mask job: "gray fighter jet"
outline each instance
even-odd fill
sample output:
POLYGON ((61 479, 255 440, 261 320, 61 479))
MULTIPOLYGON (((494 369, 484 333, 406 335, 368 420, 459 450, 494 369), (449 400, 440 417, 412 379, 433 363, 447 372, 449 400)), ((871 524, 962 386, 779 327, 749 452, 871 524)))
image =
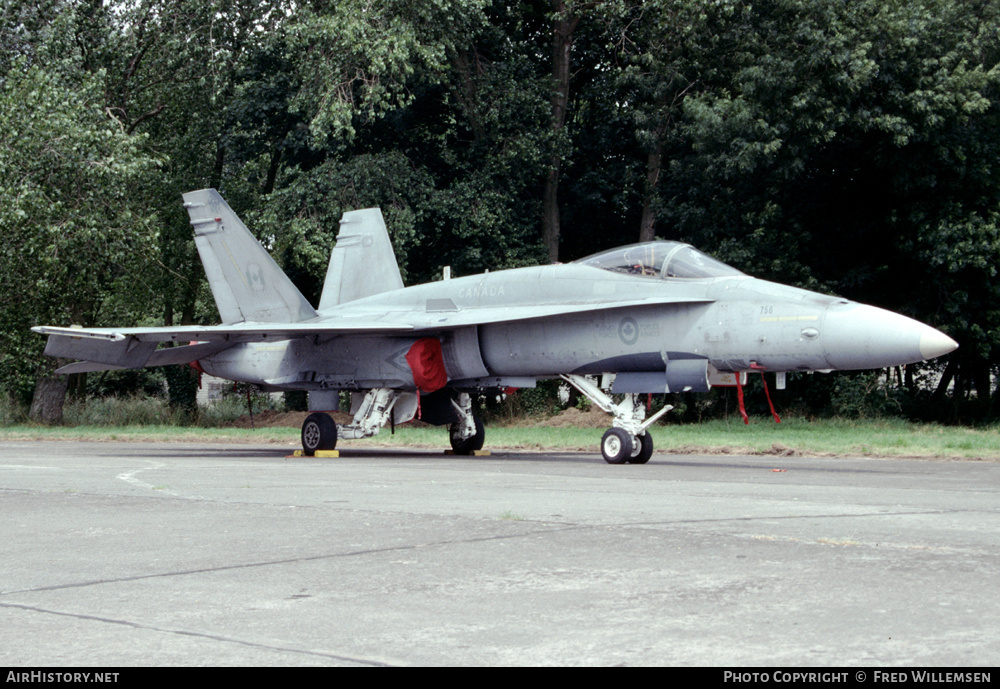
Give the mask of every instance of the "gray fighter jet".
POLYGON ((533 387, 540 379, 565 379, 614 418, 600 445, 608 463, 645 463, 654 451, 648 428, 667 408, 647 419, 642 393, 705 392, 713 383, 752 370, 775 372, 868 369, 901 365, 941 356, 958 347, 950 337, 922 323, 882 309, 750 277, 686 244, 660 240, 611 250, 570 263, 504 270, 404 288, 380 210, 349 211, 342 219, 318 308, 311 306, 214 189, 183 194, 198 247, 223 325, 135 328, 36 327, 32 330, 49 336, 46 355, 83 360, 58 369, 62 373, 193 363, 214 376, 260 385, 268 390, 309 390, 311 410, 333 410, 340 391, 352 391, 353 422, 340 427, 323 411, 310 414, 301 429, 305 453, 334 448, 338 439, 374 436, 387 422, 402 423, 415 418, 450 427, 451 446, 456 454, 472 454, 484 446, 484 427, 473 411, 473 396, 488 389, 533 387), (186 343, 158 349, 160 342, 186 343))

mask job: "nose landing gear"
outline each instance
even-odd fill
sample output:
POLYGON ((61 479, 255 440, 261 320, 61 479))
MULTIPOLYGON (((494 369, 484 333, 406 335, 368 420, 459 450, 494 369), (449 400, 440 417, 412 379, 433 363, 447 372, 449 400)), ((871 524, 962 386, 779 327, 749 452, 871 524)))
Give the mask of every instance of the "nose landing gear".
POLYGON ((612 398, 593 382, 582 376, 576 375, 562 375, 563 378, 604 411, 613 415, 613 427, 606 431, 602 439, 600 447, 605 461, 611 464, 644 464, 648 462, 654 450, 652 437, 647 430, 649 426, 673 408, 669 404, 649 418, 645 420, 645 408, 638 401, 635 393, 626 394, 624 400, 616 405, 612 398))

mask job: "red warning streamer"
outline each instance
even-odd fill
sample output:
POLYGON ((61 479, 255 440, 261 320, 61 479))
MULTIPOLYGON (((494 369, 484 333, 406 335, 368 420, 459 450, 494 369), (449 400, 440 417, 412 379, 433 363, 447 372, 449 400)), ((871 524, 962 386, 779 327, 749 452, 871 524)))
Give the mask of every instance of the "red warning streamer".
POLYGON ((761 375, 762 381, 769 406, 772 415, 776 423, 781 423, 781 420, 779 416, 776 412, 770 396, 769 389, 764 376, 764 372, 761 370, 761 375))
POLYGON ((770 394, 764 373, 766 368, 752 362, 751 369, 760 371, 762 383, 764 388, 770 411, 776 423, 781 423, 781 419, 776 412, 770 394))
POLYGON ((741 381, 741 371, 736 371, 736 382, 739 410, 745 424, 749 426, 749 418, 745 408, 743 387, 741 381))

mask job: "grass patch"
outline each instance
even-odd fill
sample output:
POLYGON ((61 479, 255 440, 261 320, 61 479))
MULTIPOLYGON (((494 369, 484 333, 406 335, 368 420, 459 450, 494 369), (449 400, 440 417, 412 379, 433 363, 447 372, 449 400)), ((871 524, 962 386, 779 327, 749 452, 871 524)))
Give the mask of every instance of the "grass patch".
POLYGON ((510 510, 507 510, 499 515, 499 519, 507 521, 524 521, 524 517, 517 514, 510 510))
MULTIPOLYGON (((957 458, 1000 461, 1000 427, 968 428, 912 423, 900 420, 811 420, 787 416, 777 425, 769 417, 753 418, 750 426, 738 421, 717 420, 691 425, 669 424, 651 428, 657 452, 726 454, 879 456, 894 457, 957 458)), ((220 418, 218 427, 181 426, 170 423, 107 425, 86 424, 73 426, 49 427, 18 423, 0 427, 0 440, 79 440, 133 442, 191 442, 276 444, 298 447, 300 440, 300 429, 284 427, 249 429, 227 427, 220 418)), ((487 427, 486 448, 493 450, 598 452, 598 445, 605 428, 537 427, 527 421, 523 424, 487 427)), ((445 448, 449 445, 445 428, 402 425, 392 435, 387 427, 375 438, 344 442, 342 447, 388 447, 445 448)), ((155 420, 155 409, 149 412, 155 420)))
POLYGON ((767 418, 753 419, 751 425, 745 426, 740 422, 713 421, 691 426, 663 426, 653 430, 658 450, 666 450, 663 438, 674 447, 689 444, 694 447, 724 450, 727 446, 756 453, 781 454, 782 447, 801 454, 869 455, 882 456, 974 458, 1000 460, 1000 427, 977 428, 947 427, 934 424, 918 424, 900 420, 810 420, 790 417, 777 424, 767 418))
POLYGON ((113 396, 65 402, 63 411, 64 421, 69 426, 153 426, 180 425, 181 421, 177 413, 171 409, 165 400, 161 398, 136 395, 137 396, 119 397, 113 396))
POLYGON ((9 426, 0 428, 0 440, 52 440, 138 442, 226 442, 249 443, 299 443, 299 429, 276 428, 256 430, 233 428, 204 428, 193 426, 152 425, 148 426, 66 426, 54 427, 27 424, 9 426))

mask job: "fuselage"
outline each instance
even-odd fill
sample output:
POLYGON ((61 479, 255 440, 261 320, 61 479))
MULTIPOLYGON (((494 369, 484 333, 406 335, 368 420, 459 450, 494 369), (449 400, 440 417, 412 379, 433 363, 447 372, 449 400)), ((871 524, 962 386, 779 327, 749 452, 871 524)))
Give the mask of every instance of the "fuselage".
POLYGON ((710 277, 670 277, 627 274, 578 263, 498 271, 400 289, 339 305, 319 313, 318 322, 355 318, 413 325, 413 330, 404 334, 374 334, 300 338, 276 342, 240 344, 201 362, 206 371, 222 377, 266 385, 276 389, 359 389, 372 387, 417 388, 407 354, 418 340, 430 336, 439 339, 450 384, 461 387, 487 387, 528 382, 567 373, 671 373, 687 377, 709 365, 720 371, 766 370, 793 371, 878 368, 914 362, 942 354, 955 346, 949 337, 915 320, 878 308, 746 276, 738 272, 710 277))

